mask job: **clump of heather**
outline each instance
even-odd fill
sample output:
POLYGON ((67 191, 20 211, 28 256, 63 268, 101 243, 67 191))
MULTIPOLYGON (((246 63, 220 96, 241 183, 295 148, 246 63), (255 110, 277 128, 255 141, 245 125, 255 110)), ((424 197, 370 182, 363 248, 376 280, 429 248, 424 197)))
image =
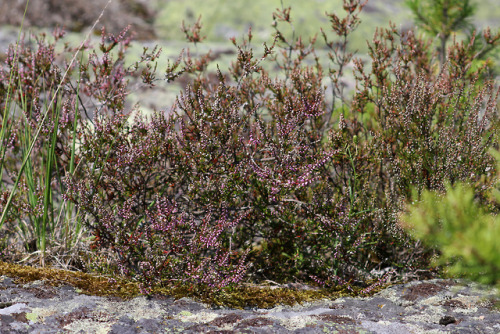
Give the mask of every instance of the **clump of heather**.
POLYGON ((369 45, 372 61, 369 69, 359 60, 355 60, 356 90, 349 112, 340 118, 338 130, 330 132, 330 145, 342 153, 337 159, 346 163, 334 163, 329 179, 334 191, 327 192, 332 196, 340 194, 349 199, 349 217, 360 215, 351 226, 357 229, 361 227, 364 237, 369 243, 369 257, 361 256, 368 268, 376 266, 397 268, 405 265, 405 269, 417 269, 428 264, 430 254, 397 228, 397 214, 408 201, 417 200, 411 195, 415 190, 418 196, 423 190, 444 190, 447 183, 465 182, 474 186, 478 198, 484 198, 493 181, 494 160, 487 152, 497 141, 498 112, 497 108, 498 92, 492 82, 483 77, 481 69, 475 71, 467 70, 474 59, 473 44, 456 43, 450 46, 447 67, 438 71, 438 55, 426 53, 426 42, 415 35, 412 31, 401 33, 392 28, 380 31, 369 45))
MULTIPOLYGON (((291 24, 291 8, 281 8, 274 15, 276 38, 257 56, 252 47, 252 31, 240 42, 232 40, 238 55, 228 70, 218 69, 215 75, 208 72, 210 53, 193 60, 188 51, 167 67, 165 78, 168 83, 187 76, 189 83, 171 108, 148 117, 138 114, 132 121, 126 106, 127 78, 134 74, 153 87, 156 81, 153 62, 161 55, 158 49, 145 53, 140 62, 129 68, 123 66, 124 52, 129 40, 125 32, 117 37, 104 35, 98 50, 90 50, 87 62, 79 63, 78 90, 68 90, 74 100, 85 95, 100 104, 89 121, 82 122, 69 138, 78 138, 78 148, 69 160, 81 163, 79 169, 60 169, 63 198, 76 205, 83 225, 92 237, 92 249, 113 259, 112 269, 141 281, 146 294, 152 286, 168 282, 199 284, 220 288, 246 280, 314 281, 327 287, 360 284, 368 290, 395 275, 428 267, 432 252, 399 228, 397 216, 406 203, 425 190, 444 190, 447 183, 464 182, 473 186, 480 201, 487 196, 496 167, 487 150, 497 142, 497 93, 480 68, 470 69, 475 56, 471 45, 456 43, 449 47, 447 66, 440 68, 438 56, 428 51, 427 42, 411 31, 400 34, 394 27, 379 31, 370 45, 370 65, 348 53, 349 35, 360 21, 358 16, 364 5, 357 1, 344 1, 345 18, 330 13, 331 31, 321 31, 328 58, 327 62, 320 59, 315 49, 320 42, 282 33, 282 25, 291 24), (350 64, 354 65, 355 92, 349 98, 343 81, 350 64), (383 278, 375 271, 386 272, 383 278)), ((192 43, 202 42, 200 21, 193 28, 182 27, 192 43)), ((489 38, 493 45, 499 39, 489 38)))

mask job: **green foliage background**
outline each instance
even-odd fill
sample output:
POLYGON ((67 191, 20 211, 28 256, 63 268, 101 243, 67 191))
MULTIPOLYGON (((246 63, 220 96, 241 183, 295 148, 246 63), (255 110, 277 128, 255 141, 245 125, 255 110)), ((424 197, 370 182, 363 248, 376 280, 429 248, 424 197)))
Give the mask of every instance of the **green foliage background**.
MULTIPOLYGON (((156 0, 155 4, 158 14, 155 24, 159 37, 165 40, 183 40, 184 36, 179 28, 182 20, 190 24, 194 23, 200 14, 202 16, 203 28, 202 30, 207 37, 207 42, 227 42, 224 29, 237 33, 242 36, 251 24, 255 37, 255 42, 261 42, 268 41, 273 30, 271 26, 272 19, 271 14, 275 9, 281 7, 281 0, 270 1, 262 0, 249 1, 207 0, 203 1, 197 0, 176 0, 164 1, 156 0)), ((363 23, 351 37, 351 48, 366 52, 366 40, 372 37, 376 27, 386 27, 391 20, 397 27, 408 28, 413 25, 411 11, 405 6, 404 1, 396 0, 370 0, 360 16, 363 23)), ((310 1, 294 0, 283 0, 283 6, 293 8, 292 17, 297 35, 306 36, 312 36, 320 31, 320 27, 326 27, 328 22, 324 12, 341 11, 342 0, 314 0, 310 1)), ((480 28, 489 27, 494 29, 499 27, 500 8, 496 0, 482 0, 479 5, 472 21, 480 28)))

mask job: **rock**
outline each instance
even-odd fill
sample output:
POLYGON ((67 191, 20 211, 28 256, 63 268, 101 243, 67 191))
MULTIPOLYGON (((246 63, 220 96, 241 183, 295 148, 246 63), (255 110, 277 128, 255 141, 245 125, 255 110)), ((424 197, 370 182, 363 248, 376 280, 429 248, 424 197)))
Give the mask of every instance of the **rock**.
POLYGON ((12 279, 4 277, 0 279, 0 333, 29 333, 33 332, 56 333, 62 332, 145 333, 159 332, 212 333, 317 333, 332 332, 395 333, 468 333, 473 332, 494 334, 500 331, 500 312, 496 305, 498 300, 495 289, 486 289, 477 284, 463 281, 437 279, 426 281, 415 281, 405 284, 394 285, 370 297, 362 298, 349 297, 332 300, 326 299, 294 306, 279 305, 269 309, 247 309, 213 308, 189 298, 174 299, 168 296, 154 295, 148 298, 142 296, 127 301, 117 298, 90 296, 80 294, 74 289, 67 286, 53 287, 45 285, 43 281, 24 285, 15 284, 12 279), (49 293, 38 293, 45 289, 49 293))
MULTIPOLYGON (((91 27, 99 17, 108 0, 89 0, 85 1, 75 0, 31 0, 24 21, 24 27, 34 26, 48 28, 62 27, 70 31, 79 32, 86 28, 91 27)), ((96 27, 98 33, 103 25, 107 32, 117 34, 130 24, 131 30, 136 33, 135 40, 150 40, 156 37, 153 25, 155 14, 146 1, 142 0, 121 0, 117 1, 111 1, 96 27)), ((25 0, 0 1, 0 25, 9 25, 20 27, 24 14, 26 4, 25 0)))

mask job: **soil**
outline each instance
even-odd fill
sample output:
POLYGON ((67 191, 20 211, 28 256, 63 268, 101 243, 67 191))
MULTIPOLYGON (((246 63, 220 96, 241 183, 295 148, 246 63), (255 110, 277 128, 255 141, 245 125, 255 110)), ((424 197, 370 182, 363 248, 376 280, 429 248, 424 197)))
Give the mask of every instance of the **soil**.
POLYGON ((53 287, 40 280, 22 285, 3 275, 0 279, 0 333, 114 333, 118 334, 135 333, 395 333, 500 333, 500 312, 498 308, 499 298, 496 290, 465 281, 436 279, 427 281, 415 281, 410 283, 392 286, 368 298, 342 298, 334 300, 326 299, 294 306, 279 306, 269 309, 248 308, 244 309, 214 308, 189 298, 174 299, 168 296, 138 297, 127 301, 114 297, 101 297, 84 295, 72 286, 53 287))

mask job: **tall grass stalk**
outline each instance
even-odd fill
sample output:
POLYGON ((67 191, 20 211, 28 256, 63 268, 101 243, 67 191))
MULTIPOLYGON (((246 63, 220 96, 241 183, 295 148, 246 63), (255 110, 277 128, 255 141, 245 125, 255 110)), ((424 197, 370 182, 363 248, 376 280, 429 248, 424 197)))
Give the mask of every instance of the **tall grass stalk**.
MULTIPOLYGON (((54 197, 51 186, 54 175, 55 151, 61 106, 59 102, 55 107, 53 112, 54 126, 45 143, 42 151, 41 174, 39 177, 39 182, 36 182, 37 175, 35 168, 35 163, 30 157, 30 143, 37 139, 32 137, 31 128, 28 124, 33 114, 33 110, 29 110, 29 113, 24 113, 26 117, 26 125, 24 129, 24 137, 21 137, 23 149, 23 161, 27 161, 23 171, 27 182, 29 203, 34 213, 41 200, 43 204, 41 215, 36 215, 30 218, 31 226, 26 226, 26 223, 19 221, 18 229, 23 235, 25 241, 29 241, 29 236, 31 228, 36 240, 36 247, 40 253, 40 265, 45 266, 45 258, 47 230, 55 231, 55 223, 53 215, 53 199, 54 197), (43 190, 40 194, 39 188, 43 183, 43 190)), ((21 108, 26 111, 29 107, 25 95, 21 101, 21 108)), ((45 106, 46 110, 50 110, 49 106, 45 106)))
MULTIPOLYGON (((4 143, 10 137, 11 133, 12 124, 9 120, 9 112, 11 109, 11 96, 12 92, 11 90, 13 78, 13 72, 11 72, 9 79, 9 84, 7 88, 7 96, 3 112, 0 133, 0 143, 4 143)), ((0 189, 2 186, 3 175, 4 167, 3 169, 7 145, 3 144, 5 145, 0 145, 0 189)), ((18 35, 16 46, 14 53, 14 63, 17 59, 17 46, 21 38, 21 34, 23 29, 24 22, 29 3, 29 0, 27 0, 21 23, 20 29, 18 35)), ((2 227, 5 219, 3 213, 0 220, 0 228, 2 227)))
MULTIPOLYGON (((40 265, 45 267, 45 254, 47 243, 47 231, 54 233, 57 224, 53 216, 54 202, 55 198, 52 193, 51 188, 55 166, 55 151, 59 117, 61 105, 57 103, 60 89, 82 48, 112 0, 109 0, 106 4, 86 36, 75 52, 52 96, 49 103, 45 105, 43 114, 34 133, 31 132, 28 117, 25 124, 24 133, 20 133, 20 139, 23 144, 22 163, 16 177, 5 206, 0 217, 0 229, 3 227, 13 199, 23 175, 25 176, 28 188, 28 202, 33 210, 38 206, 38 186, 44 184, 42 195, 43 209, 41 216, 36 215, 29 218, 29 226, 20 221, 17 227, 25 239, 30 230, 34 233, 36 240, 36 246, 40 253, 40 265), (48 114, 54 108, 54 126, 42 151, 42 174, 38 176, 34 170, 36 157, 32 157, 32 153, 48 114), (35 182, 37 177, 39 177, 39 182, 35 182)), ((0 134, 0 139, 3 144, 11 135, 12 122, 9 124, 9 115, 13 101, 11 89, 14 71, 11 71, 7 97, 3 114, 2 128, 0 134)), ((70 173, 75 173, 75 142, 77 118, 75 117, 73 132, 73 141, 71 150, 70 173)), ((27 110, 30 105, 23 94, 20 83, 21 107, 25 115, 31 115, 32 110, 27 110)), ((0 153, 2 158, 0 162, 0 177, 3 173, 6 145, 2 145, 0 153)), ((21 39, 23 24, 21 25, 15 51, 15 61, 17 61, 18 46, 21 39)), ((66 211, 66 219, 73 209, 73 206, 67 206, 66 211)), ((27 0, 22 23, 29 7, 29 0, 27 0)), ((77 235, 81 229, 81 223, 76 223, 77 235)), ((66 238, 70 235, 70 229, 66 225, 66 238)), ((75 114, 78 115, 78 103, 75 109, 75 114)), ((64 201, 61 206, 60 217, 64 205, 64 201)), ((15 109, 13 111, 12 121, 14 121, 15 109)), ((65 219, 65 224, 69 224, 69 220, 65 219)))
MULTIPOLYGON (((64 230, 65 249, 71 249, 81 235, 82 229, 82 225, 81 218, 79 215, 79 209, 76 213, 73 219, 73 213, 76 206, 72 203, 67 203, 64 199, 64 201, 58 216, 58 220, 60 221, 63 210, 64 204, 66 204, 65 216, 64 219, 65 223, 64 230), (73 228, 70 228, 70 222, 75 219, 75 223, 73 228)), ((75 166, 76 139, 76 135, 73 135, 71 147, 69 167, 69 171, 68 172, 72 175, 74 175, 77 166, 75 166)), ((74 115, 73 128, 72 127, 73 134, 75 134, 77 130, 78 118, 79 113, 75 112, 74 115)), ((79 99, 76 99, 75 104, 75 111, 78 111, 79 109, 79 99)), ((80 85, 76 86, 76 95, 79 96, 80 85)), ((62 184, 62 180, 59 174, 58 176, 58 180, 60 184, 62 184)), ((80 83, 80 71, 78 81, 80 83)))

